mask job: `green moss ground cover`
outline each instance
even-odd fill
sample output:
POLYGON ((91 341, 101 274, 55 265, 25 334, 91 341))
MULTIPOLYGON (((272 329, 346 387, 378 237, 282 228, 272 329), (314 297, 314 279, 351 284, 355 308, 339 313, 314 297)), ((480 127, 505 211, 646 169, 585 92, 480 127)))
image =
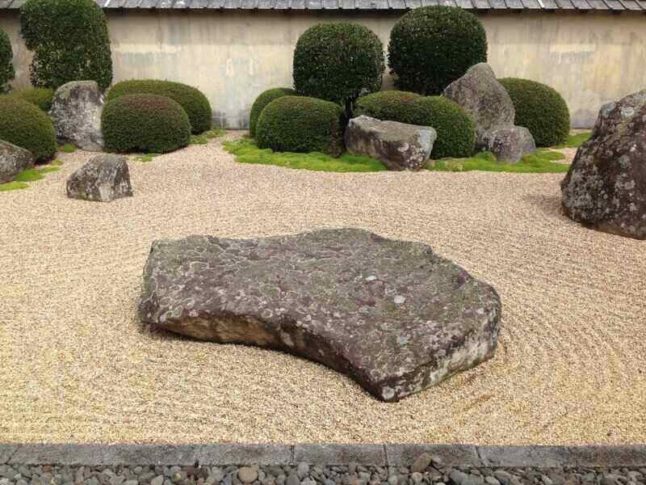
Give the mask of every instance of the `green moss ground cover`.
POLYGON ((539 149, 534 153, 526 156, 519 162, 515 164, 500 163, 496 161, 494 155, 488 152, 483 152, 469 158, 451 159, 442 159, 431 163, 426 167, 430 170, 437 171, 463 172, 476 170, 483 171, 501 172, 522 173, 558 173, 567 172, 570 164, 560 163, 557 161, 565 158, 564 154, 547 149, 539 149))
POLYGON ((50 164, 43 166, 31 168, 23 171, 17 175, 14 181, 2 184, 0 184, 0 192, 25 189, 29 187, 29 182, 32 182, 40 180, 44 178, 45 174, 58 171, 63 162, 59 160, 53 160, 50 164))

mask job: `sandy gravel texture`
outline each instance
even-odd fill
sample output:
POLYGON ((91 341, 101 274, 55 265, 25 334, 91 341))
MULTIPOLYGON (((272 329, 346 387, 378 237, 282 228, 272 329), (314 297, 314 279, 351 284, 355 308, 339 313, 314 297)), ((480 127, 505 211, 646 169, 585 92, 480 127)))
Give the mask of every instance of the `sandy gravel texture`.
POLYGON ((646 442, 646 242, 595 232, 566 219, 559 211, 561 174, 457 173, 438 172, 351 174, 320 173, 235 163, 217 141, 155 158, 153 162, 129 164, 135 196, 105 204, 66 199, 65 179, 91 155, 81 152, 62 156, 64 167, 25 190, 0 194, 0 442, 463 442, 483 444, 532 444, 631 443, 646 442), (325 227, 361 227, 389 237, 423 241, 497 288, 503 301, 502 334, 495 359, 396 404, 379 403, 346 378, 317 364, 275 352, 247 347, 198 342, 146 330, 135 318, 143 268, 152 240, 198 234, 239 237, 285 234, 325 227))

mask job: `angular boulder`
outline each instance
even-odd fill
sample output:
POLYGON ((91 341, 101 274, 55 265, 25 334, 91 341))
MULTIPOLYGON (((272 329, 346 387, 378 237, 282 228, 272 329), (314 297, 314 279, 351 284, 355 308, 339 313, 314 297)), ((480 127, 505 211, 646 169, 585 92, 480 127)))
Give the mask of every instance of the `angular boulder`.
POLYGON ((110 154, 102 154, 94 157, 71 175, 67 181, 67 197, 92 201, 108 202, 120 198, 133 196, 126 157, 110 154))
POLYGON ((464 269, 437 255, 425 244, 387 239, 359 229, 333 229, 293 235, 254 239, 228 239, 205 236, 193 236, 174 241, 166 240, 154 242, 144 270, 144 286, 138 309, 140 320, 154 326, 198 339, 223 343, 249 344, 289 352, 323 364, 349 376, 380 400, 393 401, 427 388, 460 371, 470 368, 492 356, 496 348, 501 310, 500 299, 494 288, 470 276, 464 269))
POLYGON ((57 138, 60 143, 70 143, 84 150, 91 151, 102 151, 104 143, 101 128, 101 115, 104 103, 104 98, 98 85, 95 81, 73 81, 60 86, 55 92, 49 114, 53 121, 55 127, 57 138))
POLYGON ((580 147, 562 184, 562 204, 565 214, 573 220, 602 231, 639 239, 646 239, 646 89, 605 105, 601 109, 590 139, 580 147))
POLYGON ((483 138, 486 144, 485 149, 493 153, 498 161, 510 163, 516 163, 525 155, 536 151, 536 146, 533 137, 527 128, 518 126, 495 129, 484 134, 483 138))
POLYGON ((24 170, 30 168, 34 165, 34 158, 31 152, 8 142, 0 140, 0 183, 12 182, 18 174, 24 170))
POLYGON ((355 154, 366 155, 378 159, 390 170, 420 170, 429 158, 437 135, 435 130, 431 127, 414 125, 391 121, 384 121, 366 116, 360 116, 350 120, 345 132, 345 143, 348 151, 355 154))

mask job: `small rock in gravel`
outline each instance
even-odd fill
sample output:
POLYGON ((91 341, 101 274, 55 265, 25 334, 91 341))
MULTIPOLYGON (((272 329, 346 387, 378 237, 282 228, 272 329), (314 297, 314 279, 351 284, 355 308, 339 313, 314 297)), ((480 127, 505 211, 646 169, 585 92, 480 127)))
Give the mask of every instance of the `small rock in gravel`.
POLYGON ((413 472, 411 475, 411 478, 414 483, 417 484, 421 483, 423 479, 423 475, 421 473, 417 472, 413 472))
POLYGON ((301 485, 317 485, 317 482, 311 478, 305 478, 301 483, 301 485))
POLYGON ((489 485, 500 485, 500 481, 494 477, 490 476, 488 476, 485 478, 485 482, 489 485))
POLYGON ((253 467, 243 467, 238 470, 238 478, 244 483, 251 483, 255 481, 258 477, 258 470, 253 467))
POLYGON ((139 485, 139 482, 140 481, 132 479, 134 480, 127 480, 125 483, 124 481, 124 485, 139 485))
POLYGON ((290 473, 288 477, 287 476, 286 484, 289 485, 300 485, 300 480, 297 474, 295 473, 290 473))
POLYGON ((297 469, 297 473, 299 477, 299 478, 304 479, 308 474, 310 470, 310 465, 304 462, 302 462, 298 464, 297 469))
POLYGON ((432 457, 429 453, 424 453, 419 455, 413 463, 411 467, 411 473, 420 472, 424 472, 430 465, 432 461, 432 457))
POLYGON ((389 485, 398 485, 399 480, 399 476, 394 474, 389 476, 388 481, 389 485))
POLYGON ((163 485, 164 479, 165 478, 161 475, 159 475, 152 480, 151 479, 150 485, 163 485))

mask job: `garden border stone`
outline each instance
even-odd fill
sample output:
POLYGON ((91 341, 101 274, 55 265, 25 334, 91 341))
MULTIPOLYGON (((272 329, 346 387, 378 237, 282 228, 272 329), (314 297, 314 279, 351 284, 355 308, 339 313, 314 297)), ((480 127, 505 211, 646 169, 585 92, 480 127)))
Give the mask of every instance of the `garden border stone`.
POLYGON ((530 467, 545 468, 569 466, 596 467, 646 467, 646 444, 625 445, 541 446, 482 446, 459 444, 300 444, 293 445, 271 444, 203 444, 191 445, 83 444, 8 444, 0 444, 0 464, 109 466, 158 465, 251 465, 294 465, 300 462, 315 464, 340 465, 356 464, 383 466, 410 466, 421 453, 429 453, 445 466, 498 467, 530 467))

